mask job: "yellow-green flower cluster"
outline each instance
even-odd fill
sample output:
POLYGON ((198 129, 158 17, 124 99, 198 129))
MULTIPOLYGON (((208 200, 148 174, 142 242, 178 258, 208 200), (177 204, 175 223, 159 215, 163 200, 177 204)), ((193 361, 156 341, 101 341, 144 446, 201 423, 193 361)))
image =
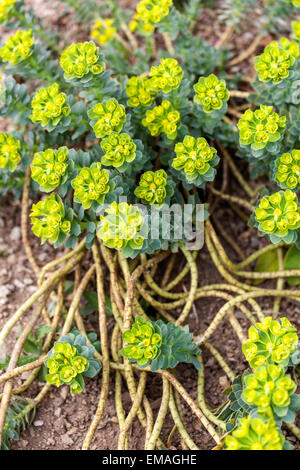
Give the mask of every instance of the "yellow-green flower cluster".
POLYGON ((149 204, 163 204, 166 196, 167 175, 165 171, 161 169, 155 172, 149 171, 142 174, 139 184, 139 186, 135 189, 134 194, 139 198, 145 200, 149 204))
POLYGON ((162 58, 159 66, 152 66, 150 72, 149 76, 151 77, 151 86, 153 90, 157 92, 161 91, 164 93, 168 93, 175 89, 179 87, 183 76, 183 70, 179 65, 176 59, 168 58, 162 58))
POLYGON ((99 60, 99 52, 97 47, 93 41, 87 41, 83 43, 72 44, 65 49, 62 53, 60 60, 60 65, 64 71, 64 75, 66 79, 82 78, 83 77, 90 73, 93 75, 97 75, 103 72, 105 68, 105 63, 99 60))
POLYGON ((184 170, 187 180, 191 181, 195 179, 200 175, 205 175, 211 167, 209 162, 215 158, 217 150, 209 146, 205 138, 195 138, 191 136, 185 136, 183 142, 177 143, 175 146, 176 158, 173 159, 172 166, 178 171, 184 170))
POLYGON ((280 184, 281 187, 296 190, 300 189, 300 150, 296 149, 289 153, 284 153, 280 158, 276 160, 275 164, 277 169, 275 177, 276 181, 280 184))
POLYGON ((94 124, 93 129, 97 138, 102 138, 109 135, 113 132, 119 133, 121 131, 126 120, 126 115, 124 106, 118 103, 118 102, 115 98, 111 98, 105 102, 96 104, 93 109, 89 111, 89 117, 98 121, 94 124))
POLYGON ((70 231, 71 225, 70 221, 65 219, 65 215, 64 206, 59 196, 53 193, 37 203, 32 205, 31 213, 30 214, 32 226, 32 230, 35 235, 41 238, 42 245, 48 238, 51 243, 56 242, 61 233, 66 234, 70 231))
POLYGON ((68 163, 68 148, 64 146, 59 148, 56 150, 52 149, 48 149, 44 151, 39 152, 35 154, 31 164, 31 175, 32 179, 38 183, 42 187, 44 191, 49 192, 53 190, 60 185, 67 171, 68 163))
POLYGON ((70 389, 72 394, 81 392, 83 388, 76 379, 78 375, 83 373, 88 368, 88 362, 86 358, 79 355, 77 349, 67 342, 59 342, 54 345, 51 357, 47 360, 46 364, 50 372, 46 376, 47 382, 58 387, 64 383, 70 385, 70 389))
POLYGON ((21 159, 20 151, 21 145, 19 141, 14 138, 14 137, 7 133, 0 133, 0 168, 8 167, 11 172, 15 170, 21 159))
POLYGON ((279 42, 273 41, 265 48, 263 53, 255 58, 255 68, 258 73, 260 80, 267 82, 271 81, 274 83, 278 83, 288 77, 290 72, 290 68, 292 67, 299 55, 299 44, 295 41, 291 42, 286 38, 281 38, 279 42))
POLYGON ((225 437, 226 450, 282 450, 284 441, 283 436, 278 431, 274 419, 270 419, 266 420, 258 417, 252 418, 249 414, 246 418, 240 418, 238 427, 229 435, 225 437))
POLYGON ((3 23, 9 20, 12 16, 14 12, 15 4, 15 0, 0 0, 0 23, 3 23))
POLYGON ((295 329, 286 317, 279 318, 279 321, 273 320, 271 316, 266 316, 262 322, 259 322, 249 328, 247 341, 242 345, 243 353, 253 369, 257 368, 262 364, 268 363, 271 364, 279 364, 289 359, 290 355, 297 349, 298 343, 298 337, 295 329))
POLYGON ((5 42, 4 46, 0 50, 0 56, 3 62, 10 62, 15 65, 27 59, 31 55, 33 51, 34 39, 32 35, 32 30, 25 30, 27 31, 20 30, 13 35, 9 36, 5 42))
POLYGON ((124 202, 118 204, 114 201, 106 211, 105 210, 106 215, 100 217, 100 227, 97 234, 98 238, 103 241, 104 245, 119 250, 121 250, 128 246, 130 248, 134 250, 141 248, 144 242, 144 238, 139 234, 144 223, 144 219, 139 210, 135 207, 124 202))
POLYGON ((162 337, 151 322, 141 317, 136 317, 135 322, 130 330, 123 333, 123 341, 129 344, 120 351, 123 356, 136 361, 139 366, 145 366, 150 361, 156 358, 159 354, 162 341, 162 337))
POLYGON ((140 23, 141 26, 141 31, 145 33, 153 33, 155 24, 161 22, 169 14, 170 8, 172 4, 172 0, 141 0, 138 4, 136 8, 136 13, 133 20, 130 25, 130 29, 133 31, 137 28, 140 23))
POLYGON ((113 132, 107 137, 101 141, 101 147, 105 154, 101 159, 101 164, 108 166, 113 166, 117 168, 122 166, 125 162, 130 163, 135 159, 136 153, 136 145, 128 134, 124 133, 120 134, 113 132))
POLYGON ((180 116, 179 112, 175 109, 169 101, 165 100, 160 105, 155 107, 151 110, 147 110, 145 118, 142 120, 142 124, 148 129, 152 136, 156 136, 164 132, 169 139, 175 139, 177 135, 177 128, 180 124, 180 116))
POLYGON ((291 23, 293 31, 293 35, 296 40, 300 41, 300 21, 294 21, 291 23))
POLYGON ((280 117, 276 112, 273 112, 273 107, 271 106, 261 105, 259 109, 255 110, 254 112, 249 109, 245 111, 238 123, 240 142, 243 145, 250 145, 253 150, 263 149, 269 142, 275 142, 279 140, 285 129, 286 123, 286 117, 284 116, 280 117))
POLYGON ((105 169, 101 169, 101 163, 97 162, 98 163, 93 163, 90 167, 82 168, 79 173, 76 177, 72 182, 72 186, 74 189, 74 200, 81 203, 84 209, 89 209, 95 200, 98 204, 103 204, 106 194, 110 191, 109 178, 109 172, 105 169))
POLYGON ((286 2, 291 4, 295 7, 300 8, 300 0, 283 0, 286 2))
POLYGON ((298 199, 296 194, 290 190, 276 192, 270 196, 266 196, 261 199, 258 207, 255 211, 255 216, 256 220, 259 224, 259 230, 268 234, 273 234, 281 238, 285 237, 288 234, 289 230, 297 230, 300 226, 300 206, 298 203, 298 199))
POLYGON ((97 41, 100 46, 101 46, 111 41, 114 37, 116 33, 116 29, 113 25, 115 21, 111 18, 107 18, 103 20, 102 19, 96 20, 93 26, 93 28, 91 32, 91 37, 97 41))
POLYGON ((128 98, 129 98, 127 102, 128 106, 133 107, 143 106, 145 107, 151 105, 156 94, 156 92, 152 90, 151 85, 151 81, 148 77, 144 77, 132 76, 128 81, 126 87, 126 91, 128 98))
POLYGON ((290 396, 296 391, 296 385, 290 377, 284 374, 284 370, 282 367, 272 364, 263 364, 256 369, 253 374, 246 375, 244 378, 245 387, 243 391, 243 397, 246 403, 257 406, 259 413, 269 413, 273 407, 287 407, 290 403, 290 396))
POLYGON ((212 74, 207 77, 200 77, 198 81, 194 86, 194 89, 196 93, 194 100, 197 103, 202 105, 205 112, 211 112, 215 110, 221 109, 225 101, 228 101, 230 97, 229 93, 226 87, 226 84, 224 80, 219 80, 217 76, 212 74))
POLYGON ((68 116, 70 113, 70 108, 66 101, 66 97, 65 93, 60 92, 59 84, 54 83, 46 88, 40 88, 35 94, 32 100, 31 106, 32 110, 31 117, 32 122, 36 123, 40 123, 44 127, 50 123, 55 126, 59 123, 64 116, 68 116))

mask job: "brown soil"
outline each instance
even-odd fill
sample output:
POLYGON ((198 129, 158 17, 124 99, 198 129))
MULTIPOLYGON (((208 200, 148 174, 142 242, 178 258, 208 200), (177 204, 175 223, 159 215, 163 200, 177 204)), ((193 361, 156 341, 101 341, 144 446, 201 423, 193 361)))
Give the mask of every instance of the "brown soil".
MULTIPOLYGON (((31 449, 63 449, 68 450, 81 448, 83 438, 96 409, 101 386, 101 373, 97 378, 87 381, 85 392, 71 397, 67 387, 53 389, 38 407, 33 423, 28 429, 22 432, 20 440, 12 443, 12 450, 31 449)), ((35 277, 31 270, 21 243, 20 218, 20 202, 15 202, 10 195, 1 200, 0 213, 0 328, 14 311, 35 291, 35 277)), ((77 25, 70 10, 65 14, 66 6, 43 0, 28 1, 47 24, 54 24, 61 32, 64 38, 71 41, 85 39, 86 32, 77 25)), ((234 214, 226 204, 218 203, 215 213, 220 219, 225 230, 236 240, 247 255, 264 244, 264 239, 258 238, 256 232, 251 230, 236 218, 234 214)), ((224 320, 209 341, 220 351, 236 375, 244 371, 246 366, 241 350, 240 343, 228 321, 224 320)), ((98 428, 91 449, 116 449, 119 430, 114 403, 114 373, 111 373, 110 393, 104 415, 98 428)), ((227 377, 208 351, 204 348, 203 357, 205 368, 205 394, 208 405, 213 408, 219 406, 224 399, 222 392, 229 384, 227 377)), ((197 334, 205 330, 223 303, 214 298, 197 300, 189 318, 190 330, 197 334)), ((215 444, 187 406, 183 403, 184 415, 188 432, 201 450, 211 449, 215 444)), ((216 270, 205 247, 198 256, 198 263, 201 285, 206 285, 224 281, 216 270)), ((199 21, 199 28, 202 35, 210 42, 216 42, 224 27, 215 23, 216 12, 206 9, 199 21)), ((197 387, 197 375, 194 368, 185 365, 178 367, 178 377, 192 397, 196 399, 197 387)), ((159 408, 162 389, 160 376, 150 373, 146 392, 155 414, 159 408)), ((243 25, 243 30, 234 36, 230 50, 234 56, 247 47, 257 32, 253 28, 249 31, 249 25, 243 25)), ((47 243, 41 248, 37 239, 31 236, 31 243, 36 259, 41 266, 55 256, 53 248, 47 243)), ((283 300, 281 310, 300 330, 300 306, 293 302, 283 300)), ((144 432, 136 419, 129 433, 130 449, 142 449, 144 432)), ((13 329, 6 347, 0 351, 0 358, 8 353, 19 331, 19 325, 13 329)), ((168 416, 165 422, 161 436, 165 443, 173 426, 172 419, 168 416)), ((245 75, 253 73, 252 59, 240 65, 245 75)), ((123 404, 126 411, 130 410, 131 402, 128 392, 124 387, 123 404)), ((41 383, 35 382, 27 394, 34 397, 42 387, 41 383)), ((245 333, 249 325, 240 312, 235 313, 245 333)), ((180 439, 175 432, 171 449, 180 449, 180 439)), ((223 242, 233 262, 239 261, 232 249, 223 242)), ((272 309, 272 301, 265 300, 262 305, 266 312, 272 309)), ((239 192, 233 181, 229 181, 230 193, 239 192)), ((297 439, 288 435, 289 440, 295 445, 297 439)), ((259 1, 258 6, 254 14, 259 16, 259 1)), ((240 68, 233 68, 231 72, 236 73, 240 68)), ((137 2, 128 0, 127 6, 137 2)), ((109 320, 110 331, 114 322, 109 320)), ((16 385, 22 380, 17 378, 16 385)))

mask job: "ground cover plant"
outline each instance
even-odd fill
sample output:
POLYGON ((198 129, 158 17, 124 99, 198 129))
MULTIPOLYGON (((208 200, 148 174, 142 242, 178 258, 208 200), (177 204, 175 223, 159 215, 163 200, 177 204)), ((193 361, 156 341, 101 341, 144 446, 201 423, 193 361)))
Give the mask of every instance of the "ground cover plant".
POLYGON ((170 449, 175 432, 179 433, 181 449, 202 449, 188 431, 182 406, 183 402, 215 444, 210 448, 226 450, 291 450, 290 434, 300 440, 300 430, 296 423, 300 400, 297 390, 300 356, 297 330, 282 308, 283 300, 300 301, 300 104, 300 63, 299 2, 285 0, 260 2, 228 0, 222 4, 218 20, 224 29, 216 43, 203 40, 197 28, 202 14, 216 6, 213 0, 142 0, 123 8, 114 0, 78 2, 74 0, 61 2, 85 29, 85 39, 66 43, 56 30, 47 29, 24 1, 0 0, 0 22, 6 32, 0 45, 0 117, 6 128, 0 132, 0 195, 4 203, 11 194, 20 201, 22 241, 29 263, 36 277, 37 289, 5 322, 0 332, 0 347, 20 328, 11 351, 0 360, 1 376, 0 432, 2 449, 8 449, 32 421, 35 412, 51 391, 66 385, 71 395, 79 394, 100 376, 100 388, 96 412, 81 443, 83 449, 90 448, 106 408, 110 391, 114 393, 116 418, 119 426, 117 449, 130 449, 130 430, 137 419, 144 430, 144 449, 170 449), (224 390, 225 399, 215 410, 206 405, 203 351, 208 349, 232 384, 224 390), (233 236, 226 232, 214 209, 223 201, 263 244, 247 257, 233 236), (239 341, 248 366, 242 374, 236 373, 209 340, 224 321, 239 341), (260 32, 245 50, 233 57, 229 43, 258 2, 262 12, 260 32), (191 329, 189 321, 198 299, 215 298, 225 301, 199 335, 191 329), (203 284, 197 257, 204 244, 223 281, 203 284), (41 267, 33 251, 31 232, 43 244, 51 244, 58 255, 41 267), (163 382, 158 414, 154 413, 147 392, 147 382, 155 373, 163 382), (187 364, 197 378, 197 401, 180 379, 180 364, 187 364), (232 69, 250 58, 253 71, 252 77, 232 69), (173 420, 166 441, 161 434, 168 416, 173 420), (98 324, 92 332, 88 327, 89 317, 96 313, 98 324), (267 297, 275 301, 267 313, 260 302, 267 297), (37 382, 42 385, 38 394, 31 399, 31 389, 37 382), (123 393, 129 391, 131 408, 124 407, 123 393), (186 263, 179 273, 176 268, 183 257, 186 263), (240 258, 233 263, 229 250, 240 258), (186 278, 190 280, 188 289, 182 286, 186 278), (232 192, 232 180, 239 190, 232 192))

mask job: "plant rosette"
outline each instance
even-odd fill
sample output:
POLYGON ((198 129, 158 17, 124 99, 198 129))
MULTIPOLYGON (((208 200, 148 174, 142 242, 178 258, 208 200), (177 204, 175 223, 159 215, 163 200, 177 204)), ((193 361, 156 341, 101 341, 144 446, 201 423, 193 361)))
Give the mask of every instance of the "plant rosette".
POLYGON ((89 209, 92 205, 94 201, 99 205, 103 204, 108 193, 114 189, 114 185, 110 179, 109 170, 101 168, 101 163, 95 162, 89 166, 81 169, 75 179, 72 180, 71 184, 74 190, 74 201, 81 204, 84 209, 89 209))
POLYGON ((132 76, 128 81, 126 85, 126 93, 128 97, 127 104, 128 106, 133 108, 140 107, 147 107, 152 105, 155 97, 158 93, 152 89, 152 82, 149 78, 145 77, 132 76))
POLYGON ((258 206, 255 210, 255 224, 259 231, 269 238, 275 244, 283 241, 288 244, 296 242, 298 234, 297 232, 300 227, 300 207, 298 200, 297 194, 288 189, 289 190, 276 192, 270 196, 266 196, 261 199, 258 206))
POLYGON ((182 80, 183 76, 183 70, 179 65, 176 59, 168 58, 162 58, 159 66, 152 66, 149 74, 150 80, 150 86, 154 92, 158 93, 160 91, 165 94, 169 93, 174 90, 178 88, 182 80))
POLYGON ((144 238, 141 233, 144 223, 144 218, 139 209, 136 207, 125 202, 117 203, 114 201, 105 211, 105 215, 100 215, 100 222, 97 233, 98 239, 102 241, 105 246, 119 250, 126 257, 133 256, 138 251, 142 249, 144 242, 144 238))
POLYGON ((148 204, 156 204, 161 207, 164 204, 169 204, 171 196, 174 194, 174 188, 175 184, 173 182, 164 170, 157 170, 156 172, 150 171, 143 173, 140 179, 138 187, 135 189, 134 193, 136 197, 141 199, 148 204))
POLYGON ((206 139, 202 138, 195 138, 191 136, 185 136, 183 142, 180 142, 175 145, 175 150, 176 156, 172 161, 172 167, 180 173, 182 180, 193 184, 198 187, 204 188, 207 181, 213 181, 216 173, 215 166, 218 164, 219 160, 216 149, 208 145, 206 139))
POLYGON ((64 79, 73 83, 77 82, 78 84, 87 83, 104 72, 105 68, 105 64, 102 57, 99 52, 99 49, 93 41, 87 41, 83 43, 73 43, 63 50, 60 59, 60 64, 64 72, 64 79))
MULTIPOLYGON (((238 123, 240 143, 241 146, 251 146, 251 151, 260 151, 264 149, 271 151, 274 143, 279 141, 282 137, 286 126, 286 116, 280 116, 274 112, 272 106, 261 105, 259 109, 255 110, 254 112, 249 109, 245 111, 238 123)), ((258 152, 258 156, 261 156, 262 152, 258 152)))
POLYGON ((65 212, 64 206, 60 196, 53 193, 37 203, 32 205, 30 215, 33 233, 38 237, 41 238, 41 244, 44 244, 48 240, 56 246, 56 247, 63 243, 71 229, 71 222, 73 219, 73 213, 72 208, 65 212))
POLYGON ((290 42, 287 38, 281 38, 279 42, 273 41, 265 48, 263 53, 259 56, 255 57, 255 67, 260 79, 265 82, 278 83, 289 77, 290 71, 296 60, 300 55, 298 42, 294 41, 290 42))
POLYGON ((47 382, 58 387, 65 383, 70 386, 71 394, 80 393, 85 387, 83 376, 90 378, 94 377, 101 369, 101 362, 94 358, 95 350, 94 346, 86 344, 86 338, 80 334, 69 333, 68 335, 61 337, 59 341, 55 343, 53 347, 48 354, 48 358, 45 362, 45 366, 50 370, 46 377, 47 382))
POLYGON ((60 86, 56 83, 54 83, 48 87, 39 89, 33 97, 31 104, 31 109, 32 111, 30 116, 32 123, 38 123, 49 132, 56 130, 56 132, 65 132, 66 128, 68 128, 71 121, 69 114, 70 114, 70 108, 65 93, 60 92, 60 86))
POLYGON ((284 153, 280 158, 276 159, 273 171, 273 178, 278 184, 282 189, 290 189, 297 192, 300 188, 300 150, 296 149, 288 153, 284 153))
POLYGON ((259 417, 253 417, 249 416, 240 419, 237 427, 230 435, 225 436, 225 450, 283 450, 284 446, 284 437, 279 431, 273 418, 266 419, 259 417))
POLYGON ((296 413, 300 408, 300 396, 294 393, 297 387, 296 383, 287 375, 285 375, 283 368, 277 365, 271 364, 263 364, 255 370, 253 374, 246 372, 243 377, 244 385, 243 394, 243 398, 247 404, 257 407, 258 413, 263 416, 270 417, 274 416, 274 418, 279 425, 283 422, 294 422, 296 413))
POLYGON ((145 117, 142 121, 142 123, 148 130, 152 136, 157 136, 164 132, 169 140, 173 140, 177 137, 177 132, 180 126, 180 114, 173 106, 169 100, 163 100, 161 105, 157 106, 150 110, 147 110, 145 117))
POLYGON ((21 145, 20 141, 16 139, 10 134, 0 132, 0 168, 8 168, 10 172, 13 172, 21 161, 21 145))
POLYGON ((195 103, 200 104, 205 112, 209 113, 216 110, 220 110, 223 106, 225 102, 229 100, 230 96, 228 91, 224 80, 219 80, 217 76, 212 74, 207 77, 200 77, 198 81, 194 86, 195 94, 194 99, 195 103))
POLYGON ((192 335, 189 331, 188 326, 182 328, 171 322, 167 324, 160 320, 155 322, 146 320, 142 317, 136 317, 135 322, 131 329, 123 333, 123 341, 128 344, 121 349, 121 354, 132 362, 136 362, 141 369, 150 366, 151 371, 163 370, 176 367, 180 362, 191 363, 200 371, 201 366, 196 356, 201 353, 192 340, 192 335))
POLYGON ((251 326, 248 331, 248 338, 242 347, 243 352, 247 360, 250 364, 251 368, 255 369, 261 365, 266 363, 279 365, 284 368, 289 365, 291 356, 298 350, 298 337, 296 328, 292 325, 286 317, 283 317, 278 320, 273 320, 272 316, 266 316, 263 321, 251 326))
POLYGON ((92 109, 88 110, 88 116, 91 120, 90 124, 93 128, 95 134, 97 138, 102 138, 108 136, 113 132, 120 133, 126 120, 126 115, 124 106, 118 103, 118 102, 115 98, 111 98, 103 101, 102 103, 97 103, 92 109))
POLYGON ((135 14, 129 26, 130 30, 133 31, 138 30, 141 34, 150 35, 154 32, 156 26, 166 18, 169 14, 170 9, 172 5, 172 0, 141 0, 137 5, 135 14))
POLYGON ((50 149, 36 153, 31 163, 31 178, 39 184, 41 191, 50 192, 65 183, 72 172, 74 168, 72 160, 68 159, 68 148, 64 146, 65 147, 60 147, 56 150, 50 149))
POLYGON ((101 163, 106 166, 112 166, 118 170, 118 171, 123 172, 131 165, 129 165, 136 157, 136 151, 137 147, 136 144, 127 133, 123 133, 119 134, 113 131, 111 134, 102 140, 100 144, 103 151, 104 155, 101 159, 101 163))
POLYGON ((94 22, 90 35, 100 46, 102 46, 110 42, 114 39, 117 32, 116 28, 114 26, 114 19, 112 18, 106 18, 104 19, 98 19, 94 22))
POLYGON ((0 49, 0 57, 4 63, 11 62, 14 66, 29 58, 33 51, 34 41, 32 34, 32 29, 25 31, 21 30, 12 35, 7 38, 4 45, 0 49))

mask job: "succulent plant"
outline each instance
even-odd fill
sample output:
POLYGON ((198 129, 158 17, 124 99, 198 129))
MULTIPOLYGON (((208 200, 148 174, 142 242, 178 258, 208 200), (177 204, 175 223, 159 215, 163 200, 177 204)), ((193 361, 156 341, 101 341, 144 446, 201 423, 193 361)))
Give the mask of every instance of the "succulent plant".
POLYGON ((212 74, 207 77, 200 77, 198 81, 194 86, 194 89, 196 94, 194 97, 194 101, 202 106, 204 112, 210 112, 221 109, 223 106, 224 102, 228 101, 230 97, 229 93, 226 87, 226 84, 224 80, 219 80, 217 76, 212 74))
POLYGON ((105 169, 101 169, 101 163, 97 162, 93 162, 90 167, 86 167, 81 169, 79 173, 73 181, 72 179, 72 186, 74 189, 74 198, 75 202, 81 203, 84 209, 89 209, 95 200, 100 205, 104 203, 105 197, 108 192, 109 192, 111 187, 109 183, 109 172, 105 169))
POLYGON ((267 235, 273 243, 283 240, 287 243, 293 243, 296 238, 296 231, 300 226, 300 207, 297 196, 295 193, 288 189, 289 190, 276 192, 270 196, 266 196, 261 199, 258 206, 255 210, 255 218, 258 226, 258 230, 267 235))
POLYGON ((136 107, 140 106, 145 107, 149 106, 153 103, 153 99, 156 95, 156 92, 151 88, 152 84, 150 78, 145 77, 132 76, 128 81, 126 85, 126 91, 128 98, 129 98, 127 102, 128 106, 132 107, 136 107))
POLYGON ((149 171, 142 174, 138 187, 135 189, 134 194, 139 198, 145 200, 149 204, 158 204, 160 205, 164 203, 166 195, 167 177, 167 173, 163 170, 159 170, 155 172, 149 171))
POLYGON ((172 166, 179 171, 183 171, 188 182, 193 182, 196 180, 201 183, 212 180, 216 172, 213 168, 218 162, 217 152, 215 148, 209 146, 205 138, 199 137, 197 139, 191 136, 185 136, 183 142, 180 142, 175 145, 175 150, 176 156, 172 162, 172 166))
POLYGON ((163 20, 169 14, 170 8, 172 4, 172 0, 141 0, 138 4, 136 8, 136 13, 133 20, 130 25, 130 29, 133 31, 140 26, 140 31, 146 34, 150 34, 153 33, 155 25, 163 20))
POLYGON ((35 235, 41 238, 41 244, 45 243, 48 238, 51 243, 56 242, 61 234, 65 237, 71 228, 71 222, 65 218, 65 213, 64 206, 60 197, 53 193, 37 203, 32 205, 31 213, 30 214, 32 226, 32 230, 35 235))
POLYGON ((254 370, 262 364, 277 364, 284 365, 288 364, 290 356, 298 348, 298 338, 296 330, 285 316, 277 320, 273 320, 272 316, 266 316, 262 322, 259 322, 249 328, 247 341, 242 346, 243 352, 247 360, 254 370))
POLYGON ((0 132, 0 168, 8 167, 9 171, 13 172, 21 160, 21 153, 20 155, 21 146, 20 141, 15 139, 11 134, 0 132))
POLYGON ((48 192, 52 191, 60 185, 64 183, 67 172, 69 162, 68 159, 68 148, 64 146, 57 149, 58 150, 50 149, 36 153, 31 163, 31 178, 40 185, 43 191, 48 192))
POLYGON ((149 131, 152 136, 156 136, 162 133, 165 133, 168 139, 172 140, 176 138, 177 134, 178 127, 180 126, 180 114, 172 105, 170 101, 164 100, 160 105, 155 107, 151 110, 147 110, 145 117, 142 121, 142 123, 149 131))
POLYGON ((48 358, 45 362, 46 367, 50 370, 46 377, 47 382, 58 387, 64 383, 70 386, 71 394, 80 393, 85 387, 83 376, 93 377, 101 370, 101 363, 94 358, 95 349, 93 345, 86 346, 86 338, 80 334, 69 333, 68 335, 62 337, 59 341, 55 343, 53 347, 48 354, 48 358))
POLYGON ((112 18, 108 18, 104 19, 99 19, 94 22, 91 33, 90 34, 93 39, 95 39, 100 46, 104 45, 111 41, 115 36, 117 31, 115 27, 114 26, 114 19, 112 18))
POLYGON ((15 8, 15 0, 1 0, 0 3, 0 23, 4 23, 9 20, 12 16, 14 12, 15 8))
POLYGON ((291 68, 299 56, 299 44, 295 41, 291 42, 286 38, 281 38, 279 42, 273 41, 265 48, 263 53, 255 58, 255 67, 258 73, 260 80, 267 82, 278 83, 285 79, 289 76, 291 68))
POLYGON ((101 142, 101 147, 105 155, 101 158, 101 162, 103 165, 110 166, 117 168, 121 167, 125 162, 130 163, 135 159, 136 153, 136 145, 128 134, 124 133, 119 134, 114 132, 105 138, 101 142))
POLYGON ((27 59, 31 55, 33 51, 34 39, 32 35, 32 29, 24 31, 20 30, 7 38, 4 45, 0 49, 0 57, 3 62, 10 62, 15 65, 27 59))
POLYGON ((183 77, 183 70, 179 65, 176 59, 168 58, 162 58, 159 66, 152 66, 149 75, 151 77, 150 84, 152 89, 156 92, 162 91, 164 93, 169 93, 175 89, 179 87, 180 84, 183 77))
POLYGON ((279 432, 275 422, 273 418, 266 419, 248 416, 240 419, 237 428, 229 435, 225 439, 226 450, 282 450, 284 441, 283 435, 279 432))
POLYGON ((51 125, 55 127, 61 120, 64 116, 68 116, 70 113, 70 107, 67 103, 67 99, 65 93, 60 92, 60 88, 57 83, 53 83, 53 84, 45 88, 40 88, 35 94, 32 100, 31 107, 32 109, 31 116, 30 116, 33 123, 41 123, 42 127, 44 127, 51 123, 51 125))
POLYGON ((286 123, 286 116, 280 116, 274 112, 272 106, 261 105, 259 109, 255 110, 254 112, 249 109, 245 111, 238 123, 240 142, 241 145, 246 146, 250 145, 253 150, 259 150, 264 148, 270 142, 277 142, 281 137, 285 129, 286 123))
POLYGON ((75 78, 79 79, 86 76, 98 75, 104 71, 105 65, 99 55, 99 50, 93 41, 87 41, 83 43, 73 43, 64 49, 60 58, 60 64, 64 72, 65 79, 70 80, 75 78))
POLYGON ((124 106, 118 103, 118 102, 115 98, 111 98, 101 103, 97 103, 92 109, 88 111, 88 117, 97 123, 93 124, 93 129, 97 138, 101 138, 105 137, 109 135, 113 132, 120 133, 126 120, 126 115, 124 106))
POLYGON ((296 191, 300 189, 300 150, 296 149, 289 153, 284 153, 280 158, 276 159, 275 164, 275 181, 279 184, 281 188, 294 190, 296 191))
POLYGON ((140 233, 142 227, 144 223, 144 219, 138 208, 124 202, 118 204, 114 201, 105 211, 105 215, 100 216, 100 226, 97 233, 98 238, 103 241, 104 245, 119 250, 123 250, 128 247, 130 252, 142 247, 144 240, 140 233))

